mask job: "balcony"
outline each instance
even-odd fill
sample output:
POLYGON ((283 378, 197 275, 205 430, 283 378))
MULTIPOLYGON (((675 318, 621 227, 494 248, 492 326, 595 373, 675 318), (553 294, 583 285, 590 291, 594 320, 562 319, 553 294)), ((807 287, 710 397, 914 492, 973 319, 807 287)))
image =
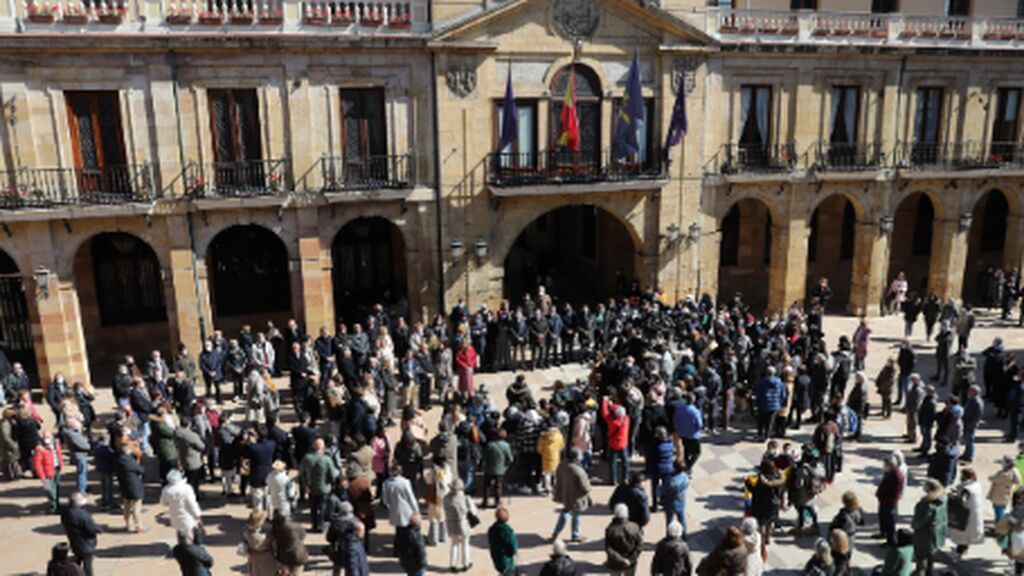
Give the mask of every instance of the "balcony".
POLYGON ((142 33, 147 35, 188 31, 210 32, 220 30, 233 33, 300 33, 316 35, 424 33, 430 30, 427 0, 382 0, 370 2, 357 2, 322 0, 143 0, 133 3, 123 0, 20 0, 0 7, 0 28, 4 19, 12 23, 7 26, 16 31, 77 34, 114 33, 142 33))
POLYGON ((776 174, 790 172, 796 168, 798 161, 795 142, 775 144, 754 144, 732 143, 724 145, 718 159, 720 163, 718 170, 724 175, 739 174, 776 174))
POLYGON ((897 144, 896 154, 899 167, 912 171, 948 172, 992 168, 997 167, 986 162, 982 149, 972 142, 956 143, 936 143, 902 142, 897 144))
POLYGON ((833 13, 810 11, 776 11, 709 9, 706 14, 706 31, 724 42, 740 43, 799 44, 908 47, 923 47, 1024 49, 1024 19, 988 18, 977 18, 950 16, 921 16, 897 14, 848 13, 833 13))
POLYGON ((413 172, 413 152, 398 155, 375 155, 352 158, 337 156, 323 156, 320 160, 323 193, 331 193, 378 190, 396 190, 412 188, 414 183, 413 172))
POLYGON ((95 169, 69 168, 25 168, 0 174, 0 185, 5 186, 0 193, 0 209, 45 208, 66 205, 106 205, 153 201, 159 196, 154 187, 152 166, 147 163, 133 165, 111 166, 95 169))
POLYGON ((666 178, 662 152, 659 148, 648 150, 645 161, 634 158, 619 158, 610 150, 604 150, 599 154, 586 155, 569 150, 556 150, 516 153, 492 153, 487 156, 487 184, 496 188, 609 183, 626 183, 638 181, 659 181, 666 178))
POLYGON ((848 144, 844 143, 819 142, 816 148, 815 170, 826 172, 862 172, 880 169, 886 165, 886 155, 879 142, 861 143, 848 144))
POLYGON ((186 196, 195 199, 237 198, 246 198, 284 195, 293 189, 290 159, 272 159, 235 162, 191 163, 186 166, 183 175, 186 196))
POLYGON ((985 161, 996 167, 1011 169, 1024 169, 1024 145, 1018 142, 991 142, 989 151, 985 161))

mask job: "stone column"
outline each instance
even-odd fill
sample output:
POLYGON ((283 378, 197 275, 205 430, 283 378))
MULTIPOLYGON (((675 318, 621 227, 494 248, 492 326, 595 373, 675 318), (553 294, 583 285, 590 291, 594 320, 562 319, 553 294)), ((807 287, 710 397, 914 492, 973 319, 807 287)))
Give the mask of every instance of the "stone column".
POLYGON ((30 275, 39 265, 50 270, 50 278, 45 290, 36 286, 33 280, 26 281, 26 297, 28 302, 40 381, 44 388, 58 371, 63 372, 69 383, 78 380, 91 383, 88 360, 77 295, 72 279, 57 277, 56 272, 59 268, 54 257, 55 251, 47 222, 33 222, 25 227, 30 250, 26 273, 30 275))
POLYGON ((193 356, 197 356, 202 348, 201 340, 204 329, 209 331, 210 317, 199 312, 209 312, 209 291, 206 283, 201 281, 197 284, 197 276, 194 269, 196 264, 192 253, 187 216, 180 214, 174 214, 165 219, 167 225, 169 278, 165 282, 165 293, 167 304, 167 312, 173 351, 178 342, 184 342, 193 356))
POLYGON ((322 244, 318 222, 318 209, 314 206, 297 208, 296 213, 298 228, 299 278, 301 297, 301 314, 303 323, 310 334, 314 334, 323 326, 330 330, 335 326, 334 314, 331 269, 329 257, 325 258, 325 251, 322 244))
POLYGON ((963 280, 969 243, 969 230, 960 231, 959 214, 954 214, 952 218, 938 219, 934 221, 932 248, 929 267, 928 290, 938 294, 941 299, 951 298, 960 299, 962 295, 963 280))
POLYGON ((1004 249, 1004 267, 1022 269, 1022 248, 1021 244, 1024 239, 1024 217, 1012 213, 1007 216, 1007 228, 1004 249))
POLYGON ((881 302, 886 283, 888 256, 889 236, 880 233, 878 223, 870 222, 857 222, 855 229, 855 242, 854 259, 851 278, 851 290, 847 313, 857 316, 878 316, 881 311, 881 302))
POLYGON ((772 311, 786 311, 793 302, 802 302, 805 296, 807 267, 808 235, 810 230, 805 216, 797 214, 777 223, 773 221, 772 236, 772 248, 770 270, 768 309, 772 311))

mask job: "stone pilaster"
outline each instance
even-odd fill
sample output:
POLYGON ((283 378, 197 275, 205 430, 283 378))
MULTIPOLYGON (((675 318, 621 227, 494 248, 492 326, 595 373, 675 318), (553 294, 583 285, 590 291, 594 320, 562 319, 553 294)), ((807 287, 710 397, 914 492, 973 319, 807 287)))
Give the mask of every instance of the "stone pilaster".
POLYGON ((773 311, 784 311, 795 302, 802 302, 805 296, 807 265, 808 235, 809 231, 806 218, 797 214, 780 223, 773 222, 771 263, 769 273, 769 293, 768 310, 773 311))
POLYGON ((1004 266, 1012 268, 1022 269, 1022 248, 1021 243, 1024 242, 1024 217, 1012 213, 1007 216, 1007 228, 1004 252, 1004 266))
POLYGON ((871 222, 857 222, 855 229, 855 246, 853 268, 851 278, 851 290, 847 313, 857 316, 872 316, 879 315, 881 302, 886 283, 889 237, 880 233, 878 224, 871 222))
POLYGON ((943 299, 950 298, 960 299, 962 294, 963 279, 969 245, 969 230, 960 231, 959 215, 955 214, 950 218, 934 220, 932 251, 930 259, 928 287, 929 291, 934 292, 943 299))
POLYGON ((298 225, 298 247, 302 321, 309 333, 314 334, 321 327, 327 327, 329 331, 335 326, 330 259, 323 247, 318 224, 318 215, 316 207, 303 207, 296 210, 298 225))
POLYGON ((204 281, 197 285, 187 219, 186 215, 174 215, 167 218, 168 255, 169 277, 165 283, 165 292, 167 304, 167 313, 173 352, 178 342, 184 342, 194 356, 198 355, 201 348, 201 339, 204 332, 209 332, 210 322, 209 290, 204 281))

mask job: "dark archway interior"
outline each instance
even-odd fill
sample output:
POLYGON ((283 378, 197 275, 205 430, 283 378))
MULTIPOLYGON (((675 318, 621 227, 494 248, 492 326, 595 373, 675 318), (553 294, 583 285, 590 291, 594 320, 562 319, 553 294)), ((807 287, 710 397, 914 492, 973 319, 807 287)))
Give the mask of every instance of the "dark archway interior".
POLYGON ((907 197, 898 206, 894 216, 894 225, 890 243, 889 273, 886 281, 890 282, 901 272, 905 273, 908 283, 908 294, 915 293, 923 297, 927 295, 928 277, 929 279, 935 213, 933 203, 925 193, 917 193, 907 197))
POLYGON ((833 195, 822 202, 812 214, 809 225, 806 297, 808 301, 813 297, 814 289, 823 277, 828 279, 833 294, 827 311, 836 312, 844 310, 849 300, 855 247, 856 221, 855 209, 851 201, 843 195, 833 195))
POLYGON ((241 225, 231 227, 219 233, 210 244, 208 255, 211 297, 215 326, 229 334, 234 333, 244 324, 251 324, 256 331, 270 319, 280 323, 291 311, 291 290, 287 250, 282 240, 271 231, 257 225, 241 225))
POLYGON ((504 294, 512 303, 519 303, 525 293, 536 293, 537 286, 542 283, 552 296, 578 303, 593 303, 628 293, 633 282, 640 277, 635 241, 624 224, 605 210, 592 205, 574 205, 556 209, 541 216, 520 233, 505 259, 504 294))
POLYGON ((772 235, 772 221, 768 206, 759 200, 747 198, 737 202, 727 213, 720 226, 721 235, 719 277, 719 300, 731 299, 738 293, 742 293, 744 301, 756 311, 764 310, 768 305, 772 235))
POLYGON ((335 237, 332 246, 333 280, 333 294, 337 320, 345 323, 363 322, 374 304, 380 303, 386 306, 407 298, 407 283, 404 240, 399 229, 387 219, 374 217, 357 219, 343 226, 335 237))
POLYGON ((996 269, 1003 269, 1004 274, 1009 272, 1005 268, 1005 251, 1009 205, 1005 196, 1000 190, 992 190, 979 199, 973 211, 973 218, 969 236, 968 258, 966 264, 963 288, 964 300, 980 306, 989 305, 989 279, 996 269))
POLYGON ((5 373, 10 369, 9 363, 20 362, 30 374, 36 373, 36 362, 24 280, 16 263, 6 252, 0 250, 0 347, 6 360, 0 357, 0 373, 5 373))
POLYGON ((119 232, 97 234, 81 246, 76 255, 74 265, 75 285, 81 311, 82 325, 93 383, 109 383, 116 367, 126 354, 132 354, 138 362, 144 363, 153 349, 160 349, 165 356, 170 354, 163 277, 156 253, 146 242, 131 234, 119 232))

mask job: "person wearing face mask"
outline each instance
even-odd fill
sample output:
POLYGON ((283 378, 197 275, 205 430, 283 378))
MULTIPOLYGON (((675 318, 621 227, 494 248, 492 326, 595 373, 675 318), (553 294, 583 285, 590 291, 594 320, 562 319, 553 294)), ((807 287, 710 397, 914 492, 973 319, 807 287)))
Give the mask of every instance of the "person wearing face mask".
POLYGON ((32 468, 36 476, 41 482, 47 497, 49 513, 56 513, 58 509, 60 473, 62 469, 63 455, 59 441, 54 438, 52 432, 44 429, 41 436, 41 442, 34 450, 32 454, 32 468))

